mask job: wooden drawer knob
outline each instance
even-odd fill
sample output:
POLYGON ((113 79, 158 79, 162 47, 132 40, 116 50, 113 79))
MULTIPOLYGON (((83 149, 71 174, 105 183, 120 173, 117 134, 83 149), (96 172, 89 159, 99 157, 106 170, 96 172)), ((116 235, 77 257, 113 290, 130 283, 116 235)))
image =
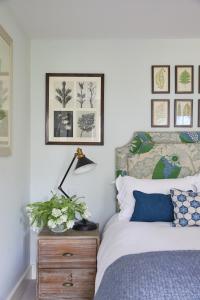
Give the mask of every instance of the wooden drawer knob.
POLYGON ((71 253, 67 253, 69 252, 61 254, 65 257, 72 257, 74 255, 71 253))
POLYGON ((73 283, 69 282, 64 282, 63 285, 65 287, 72 287, 73 285, 73 283))

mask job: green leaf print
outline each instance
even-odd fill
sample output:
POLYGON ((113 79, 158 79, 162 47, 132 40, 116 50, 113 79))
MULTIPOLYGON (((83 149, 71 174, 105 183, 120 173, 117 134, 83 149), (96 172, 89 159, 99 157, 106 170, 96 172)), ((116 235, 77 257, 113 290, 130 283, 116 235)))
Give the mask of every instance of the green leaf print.
POLYGON ((172 178, 176 178, 179 176, 181 169, 180 163, 179 163, 177 155, 174 155, 170 156, 163 156, 157 163, 155 167, 153 172, 152 179, 163 179, 172 178))
POLYGON ((134 138, 131 144, 130 152, 133 154, 140 154, 148 152, 154 147, 154 143, 149 133, 143 132, 139 132, 137 136, 135 137, 134 138))
POLYGON ((186 70, 185 70, 182 72, 181 73, 179 78, 179 82, 185 85, 189 83, 190 83, 191 79, 190 77, 190 73, 186 70))
POLYGON ((164 68, 162 68, 156 73, 155 77, 156 81, 156 83, 159 89, 163 89, 165 83, 165 79, 164 75, 165 71, 164 68))

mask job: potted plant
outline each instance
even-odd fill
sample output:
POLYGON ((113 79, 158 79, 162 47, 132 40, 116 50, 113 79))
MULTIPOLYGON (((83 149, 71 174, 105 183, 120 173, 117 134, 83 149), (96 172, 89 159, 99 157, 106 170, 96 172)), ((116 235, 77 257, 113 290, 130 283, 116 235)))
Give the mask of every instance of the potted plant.
POLYGON ((76 196, 69 197, 69 198, 62 195, 53 194, 52 198, 48 201, 44 202, 35 202, 27 205, 26 210, 29 220, 31 228, 35 231, 40 231, 44 227, 49 227, 50 230, 54 232, 63 232, 73 227, 76 219, 80 218, 88 218, 90 214, 86 205, 85 202, 80 202, 76 196))

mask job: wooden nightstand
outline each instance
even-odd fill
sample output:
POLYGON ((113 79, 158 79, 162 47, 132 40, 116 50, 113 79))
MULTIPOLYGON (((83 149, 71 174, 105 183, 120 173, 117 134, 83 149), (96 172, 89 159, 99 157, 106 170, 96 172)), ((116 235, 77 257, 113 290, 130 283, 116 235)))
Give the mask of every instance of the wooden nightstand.
POLYGON ((38 237, 38 250, 37 273, 37 299, 42 300, 58 300, 70 299, 77 300, 89 300, 93 299, 96 273, 97 253, 100 241, 99 234, 99 229, 91 231, 78 231, 70 230, 61 234, 55 234, 48 230, 43 230, 38 237))

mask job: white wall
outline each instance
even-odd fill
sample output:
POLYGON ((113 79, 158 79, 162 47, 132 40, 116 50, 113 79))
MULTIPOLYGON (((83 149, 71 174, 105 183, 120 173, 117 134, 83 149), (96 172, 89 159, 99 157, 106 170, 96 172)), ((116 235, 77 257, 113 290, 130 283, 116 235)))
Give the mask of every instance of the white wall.
POLYGON ((30 90, 29 86, 30 80, 30 44, 28 40, 17 25, 12 15, 2 2, 0 5, 0 23, 10 35, 13 40, 14 49, 13 100, 13 144, 12 155, 8 157, 0 157, 0 241, 0 300, 5 300, 7 296, 13 288, 26 268, 29 264, 29 231, 25 228, 22 213, 22 209, 27 201, 29 201, 29 188, 30 184, 29 167, 29 150, 30 152, 29 141, 30 137, 29 130, 30 114, 29 116, 30 90))
MULTIPOLYGON (((114 152, 115 148, 128 142, 135 130, 150 130, 150 99, 159 97, 151 94, 150 68, 152 64, 169 64, 173 66, 177 64, 194 64, 197 79, 197 65, 199 64, 200 40, 64 40, 33 40, 31 47, 31 200, 35 201, 47 199, 51 190, 56 186, 63 175, 77 146, 62 146, 45 145, 44 137, 45 127, 45 72, 98 72, 105 73, 105 146, 83 146, 84 150, 90 158, 99 164, 93 172, 80 176, 71 176, 65 188, 71 194, 75 193, 85 196, 94 220, 103 224, 115 212, 114 187, 111 183, 114 178, 115 157, 114 152)), ((197 94, 185 97, 194 98, 194 124, 196 125, 197 94)), ((171 111, 172 111, 174 95, 159 96, 171 100, 171 111)), ((35 241, 32 245, 32 262, 34 262, 35 250, 35 241)), ((173 113, 171 113, 171 130, 173 130, 173 113)), ((172 80, 172 90, 174 90, 174 80, 172 80)), ((197 80, 194 86, 197 93, 197 80)), ((174 68, 172 73, 174 78, 174 68)))

